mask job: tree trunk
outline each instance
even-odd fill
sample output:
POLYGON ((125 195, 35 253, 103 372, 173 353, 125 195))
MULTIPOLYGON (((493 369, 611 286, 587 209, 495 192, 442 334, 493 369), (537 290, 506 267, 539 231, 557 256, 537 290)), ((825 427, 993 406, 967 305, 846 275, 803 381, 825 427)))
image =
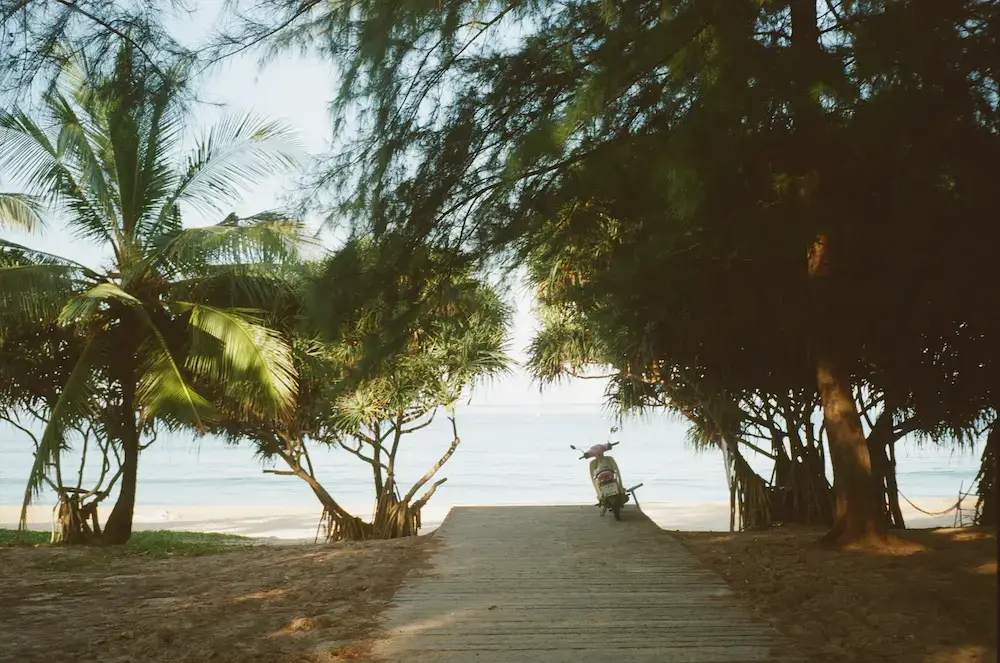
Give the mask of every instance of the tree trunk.
POLYGON ((801 172, 799 198, 803 219, 811 219, 818 231, 808 252, 808 275, 813 284, 817 312, 813 354, 834 476, 835 516, 833 527, 823 540, 828 544, 841 545, 864 541, 883 540, 885 536, 885 520, 879 505, 872 475, 871 461, 843 356, 837 350, 837 329, 843 325, 843 313, 832 299, 829 286, 831 266, 829 223, 824 217, 827 212, 817 197, 821 178, 823 151, 823 113, 818 101, 812 96, 816 84, 821 83, 822 54, 816 0, 791 0, 792 50, 796 55, 795 94, 790 101, 800 157, 801 172))
POLYGON ((981 467, 977 477, 977 486, 978 498, 976 506, 975 525, 996 527, 997 523, 998 499, 998 494, 996 490, 997 466, 996 451, 997 443, 1000 436, 1000 418, 992 424, 982 456, 981 467))
POLYGON ((886 491, 889 507, 890 522, 895 527, 901 529, 905 529, 906 525, 902 514, 899 499, 899 492, 897 480, 895 450, 895 439, 891 439, 886 447, 888 453, 885 480, 886 491))
POLYGON ((121 442, 123 448, 122 481, 119 495, 106 524, 100 540, 104 543, 119 545, 127 542, 131 536, 132 532, 136 495, 139 453, 139 433, 135 413, 135 377, 129 371, 128 376, 122 380, 121 442))
POLYGON ((872 463, 849 375, 839 354, 834 351, 832 337, 839 321, 828 299, 827 286, 831 268, 830 241, 826 235, 819 235, 809 251, 808 276, 813 280, 820 313, 817 322, 819 329, 814 338, 814 352, 817 380, 834 478, 834 521, 831 529, 823 538, 823 543, 834 546, 861 544, 884 543, 886 539, 886 516, 872 469, 872 463))
POLYGON ((887 401, 883 412, 868 435, 867 444, 876 488, 881 495, 881 504, 888 527, 895 529, 905 529, 905 523, 901 512, 895 466, 894 446, 896 437, 893 418, 893 406, 887 401))
POLYGON ((345 511, 313 476, 301 468, 297 468, 293 473, 308 484, 323 507, 322 523, 325 527, 325 541, 330 542, 346 540, 357 541, 369 540, 373 538, 373 529, 371 525, 345 511))
POLYGON ((879 499, 872 471, 870 456, 846 371, 834 360, 822 356, 817 359, 817 378, 827 431, 831 462, 834 474, 835 519, 832 527, 822 541, 827 544, 838 546, 860 543, 882 543, 886 537, 886 518, 879 499))

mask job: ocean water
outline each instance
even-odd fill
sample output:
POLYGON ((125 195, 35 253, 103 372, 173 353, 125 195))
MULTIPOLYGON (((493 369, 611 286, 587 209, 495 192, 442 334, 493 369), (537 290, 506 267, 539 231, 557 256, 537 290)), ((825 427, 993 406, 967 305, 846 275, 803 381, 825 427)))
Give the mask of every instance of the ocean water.
MULTIPOLYGON (((457 505, 490 505, 542 503, 590 503, 593 496, 585 464, 568 445, 584 447, 607 440, 612 421, 597 404, 529 407, 472 405, 458 409, 457 419, 461 445, 436 478, 449 477, 431 500, 436 511, 457 505)), ((298 478, 262 473, 270 465, 254 458, 252 445, 230 446, 215 438, 163 434, 141 457, 137 506, 254 506, 309 507, 317 505, 309 488, 298 478)), ((724 469, 720 452, 695 452, 685 443, 685 425, 660 414, 625 421, 615 438, 622 443, 614 452, 626 485, 644 483, 638 494, 642 501, 681 504, 728 501, 724 469)), ((898 447, 899 488, 909 499, 955 497, 962 485, 968 490, 978 469, 980 446, 958 452, 904 440, 898 447)), ((370 510, 373 494, 369 467, 344 450, 313 448, 312 455, 318 478, 346 508, 362 514, 370 510)), ((447 449, 451 440, 450 424, 442 412, 432 425, 405 438, 397 463, 400 482, 407 487, 421 476, 447 449)), ((19 505, 32 461, 30 441, 13 428, 0 428, 0 505, 19 505)), ((751 464, 766 471, 767 459, 750 457, 751 464)), ((43 494, 38 504, 53 504, 52 494, 43 494)))

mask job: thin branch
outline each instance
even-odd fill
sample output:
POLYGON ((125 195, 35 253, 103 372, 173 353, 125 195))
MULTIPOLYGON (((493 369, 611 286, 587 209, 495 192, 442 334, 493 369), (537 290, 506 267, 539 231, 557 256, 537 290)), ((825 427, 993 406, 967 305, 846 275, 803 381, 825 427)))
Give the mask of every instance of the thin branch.
MULTIPOLYGON (((36 455, 39 447, 39 442, 37 436, 28 429, 20 424, 14 417, 10 417, 5 414, 0 416, 0 420, 4 420, 27 435, 32 440, 36 455)), ((57 484, 52 481, 46 473, 42 473, 42 478, 54 492, 59 493, 59 488, 57 484)))
POLYGON ((142 451, 146 449, 150 446, 155 443, 158 438, 158 432, 156 428, 153 428, 149 442, 144 445, 139 445, 139 450, 142 451))
POLYGON ((597 375, 584 375, 570 369, 566 370, 566 374, 574 378, 586 380, 600 380, 615 378, 619 373, 613 373, 597 375))
POLYGON ((149 54, 145 50, 142 45, 120 30, 99 17, 80 7, 75 1, 65 0, 55 0, 60 4, 80 14, 101 26, 132 46, 144 57, 154 70, 162 79, 166 81, 167 77, 149 54))
MULTIPOLYGON (((430 418, 425 422, 407 429, 400 429, 400 434, 403 435, 409 434, 427 427, 432 424, 435 419, 437 411, 436 407, 431 413, 430 418)), ((396 441, 398 445, 398 436, 396 441)))
MULTIPOLYGON (((361 451, 361 447, 359 443, 358 449, 353 449, 346 444, 345 442, 341 441, 340 446, 345 450, 367 463, 374 466, 376 461, 374 459, 364 455, 361 451)), ((383 464, 383 468, 387 469, 383 464)))
POLYGON ((315 476, 314 470, 310 455, 306 444, 304 438, 300 438, 299 442, 302 453, 302 457, 306 460, 306 463, 308 471, 311 476, 315 476))
POLYGON ((77 481, 76 488, 81 489, 83 482, 83 476, 86 463, 90 440, 92 425, 88 424, 85 429, 82 426, 78 429, 81 434, 82 439, 81 458, 77 475, 77 481))
POLYGON ((291 25, 296 20, 305 14, 319 4, 321 0, 308 0, 287 19, 275 27, 253 38, 248 42, 240 44, 240 46, 234 50, 211 58, 201 69, 204 70, 228 58, 250 49, 280 32, 291 25))
POLYGON ((0 21, 0 25, 5 23, 16 14, 26 7, 33 0, 23 0, 19 4, 15 5, 0 21))
POLYGON ((271 469, 265 468, 262 473, 269 474, 273 474, 283 476, 298 476, 298 472, 291 470, 287 470, 271 469))
POLYGON ((436 491, 438 487, 446 482, 448 478, 442 478, 434 483, 425 495, 424 495, 412 505, 411 510, 418 511, 423 508, 436 491))
POLYGON ((752 450, 772 460, 777 460, 776 454, 770 453, 764 450, 750 442, 745 439, 740 439, 739 442, 750 448, 752 450))
POLYGON ((455 417, 448 417, 452 425, 453 436, 453 440, 449 448, 433 467, 419 480, 414 484, 402 500, 403 503, 409 503, 420 489, 424 485, 433 478, 433 477, 454 453, 460 443, 460 439, 458 435, 455 417))

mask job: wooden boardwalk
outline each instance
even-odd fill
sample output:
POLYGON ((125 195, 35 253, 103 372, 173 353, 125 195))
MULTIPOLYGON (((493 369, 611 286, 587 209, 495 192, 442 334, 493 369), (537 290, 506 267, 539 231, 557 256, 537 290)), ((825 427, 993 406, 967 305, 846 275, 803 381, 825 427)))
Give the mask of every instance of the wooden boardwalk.
POLYGON ((755 661, 800 662, 774 628, 752 617, 719 576, 701 566, 676 539, 662 531, 634 506, 627 506, 619 523, 609 514, 600 519, 597 507, 577 506, 460 507, 452 510, 436 534, 440 546, 432 560, 433 569, 407 578, 386 615, 384 639, 376 645, 375 654, 392 663, 578 663, 607 661, 617 663, 738 663, 755 661))

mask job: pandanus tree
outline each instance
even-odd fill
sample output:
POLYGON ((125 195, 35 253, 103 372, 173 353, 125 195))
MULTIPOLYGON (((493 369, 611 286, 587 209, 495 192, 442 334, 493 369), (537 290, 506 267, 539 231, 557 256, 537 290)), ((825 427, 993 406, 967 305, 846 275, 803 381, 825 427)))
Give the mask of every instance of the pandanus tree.
POLYGON ((299 478, 307 483, 323 507, 323 521, 328 540, 388 539, 417 534, 422 509, 446 479, 435 477, 461 444, 453 405, 471 386, 509 370, 505 349, 510 310, 494 290, 467 271, 449 266, 449 259, 421 247, 414 247, 405 263, 394 261, 399 256, 366 239, 349 242, 323 263, 310 265, 301 281, 300 308, 296 317, 301 324, 292 331, 299 389, 291 407, 280 417, 253 418, 236 413, 219 421, 219 430, 233 442, 250 441, 260 457, 276 461, 279 467, 265 471, 299 478), (375 499, 370 521, 348 511, 337 491, 324 485, 313 464, 309 450, 318 448, 352 456, 372 478, 375 499), (416 480, 404 483, 399 474, 399 458, 406 455, 408 436, 431 425, 444 409, 450 422, 450 435, 441 457, 416 480))
MULTIPOLYGON (((777 521, 828 524, 832 521, 832 493, 826 475, 822 430, 814 423, 815 392, 807 386, 795 391, 774 394, 746 388, 733 390, 698 364, 696 353, 685 363, 668 364, 657 348, 656 333, 638 334, 627 325, 635 305, 652 306, 671 297, 658 282, 650 282, 649 290, 614 276, 623 238, 620 223, 593 204, 580 204, 575 215, 561 215, 547 226, 545 239, 527 253, 528 280, 536 286, 541 325, 531 344, 529 365, 537 379, 544 383, 570 376, 595 377, 591 367, 609 380, 606 396, 623 416, 630 412, 658 408, 682 418, 690 424, 688 439, 697 450, 722 450, 731 497, 731 527, 760 528, 777 521), (744 457, 746 453, 763 455, 775 463, 771 474, 759 477, 744 457)), ((684 292, 698 291, 698 284, 690 284, 684 292)), ((678 338, 671 342, 676 346, 691 342, 678 338)))
POLYGON ((131 534, 143 437, 160 424, 204 430, 213 414, 210 402, 193 385, 198 381, 223 388, 245 411, 276 416, 294 400, 296 384, 290 349, 280 335, 263 324, 262 307, 284 281, 284 265, 298 257, 301 225, 273 213, 241 219, 231 214, 213 226, 184 227, 185 213, 220 214, 251 186, 275 172, 294 166, 299 152, 289 129, 254 116, 234 117, 209 130, 185 156, 183 143, 190 130, 180 68, 154 70, 125 43, 109 67, 67 66, 58 83, 46 93, 40 117, 15 109, 0 112, 0 168, 72 232, 105 257, 98 268, 4 241, 0 246, 0 325, 12 328, 27 324, 56 324, 77 336, 82 345, 48 414, 25 495, 26 505, 41 487, 45 469, 68 444, 67 430, 77 421, 104 419, 108 437, 122 450, 122 473, 117 500, 102 533, 103 542, 123 543, 131 534), (94 401, 97 393, 105 394, 105 402, 94 401))
MULTIPOLYGON (((79 360, 84 340, 71 329, 51 322, 34 324, 6 325, 0 333, 0 420, 19 433, 9 441, 21 447, 26 439, 31 441, 33 453, 38 453, 41 439, 38 429, 44 429, 70 373, 79 360)), ((111 400, 104 389, 109 382, 94 375, 97 387, 87 408, 93 416, 68 417, 64 422, 65 442, 72 445, 77 452, 71 460, 62 454, 56 454, 42 470, 41 480, 57 499, 52 531, 52 542, 79 543, 92 540, 101 528, 96 516, 98 506, 116 487, 121 471, 119 450, 107 435, 103 405, 111 400), (96 478, 87 471, 87 467, 100 470, 96 478)))

